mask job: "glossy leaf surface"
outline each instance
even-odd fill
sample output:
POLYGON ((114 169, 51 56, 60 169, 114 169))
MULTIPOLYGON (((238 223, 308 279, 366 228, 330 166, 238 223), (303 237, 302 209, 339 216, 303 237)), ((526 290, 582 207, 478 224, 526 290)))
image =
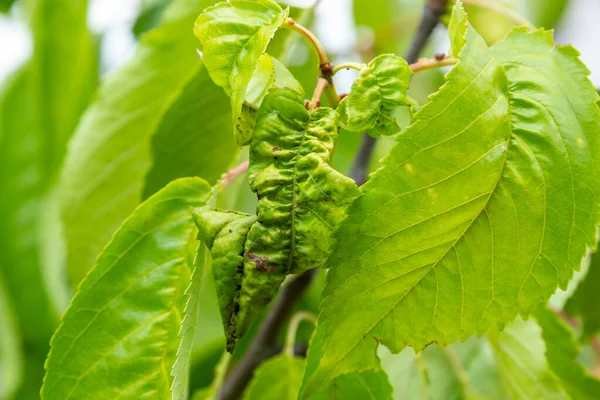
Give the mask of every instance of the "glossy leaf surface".
MULTIPOLYGON (((67 241, 69 276, 72 282, 77 283, 92 266, 95 259, 114 232, 140 202, 144 191, 145 177, 150 167, 151 155, 150 139, 160 120, 164 109, 169 107, 182 90, 182 84, 190 82, 191 75, 201 68, 196 51, 197 42, 190 32, 194 19, 205 6, 212 4, 213 0, 175 0, 163 15, 163 24, 143 37, 136 54, 129 62, 106 77, 98 92, 96 100, 85 113, 71 142, 61 177, 61 204, 65 234, 67 241)), ((155 183, 148 192, 156 191, 162 185, 155 183)), ((173 176, 177 174, 162 171, 166 175, 173 176)), ((180 155, 183 160, 193 157, 180 155)), ((206 119, 217 117, 213 113, 206 119)), ((187 146, 192 151, 197 147, 187 146)), ((223 134, 219 128, 216 133, 223 134)), ((176 111, 169 111, 170 116, 176 111)))
POLYGON ((580 282, 572 296, 569 298, 564 307, 565 312, 573 316, 580 316, 583 325, 582 334, 582 338, 587 341, 600 332, 600 307, 596 306, 600 303, 600 255, 596 252, 591 255, 591 261, 585 278, 580 282))
POLYGON ((234 0, 227 2, 222 2, 206 9, 196 20, 194 31, 202 46, 203 58, 209 73, 214 82, 225 89, 231 97, 233 125, 237 124, 251 78, 258 64, 261 57, 266 50, 269 42, 288 14, 288 9, 284 10, 276 3, 269 0, 234 0))
POLYGON ((151 143, 151 166, 145 177, 144 198, 150 196, 176 178, 195 176, 201 177, 211 183, 215 183, 222 173, 232 166, 239 149, 234 140, 228 133, 231 129, 231 117, 229 100, 219 87, 212 82, 204 66, 200 66, 191 76, 161 117, 160 121, 152 134, 151 143))
POLYGON ((368 131, 371 136, 391 135, 397 133, 400 129, 392 115, 393 111, 400 106, 406 106, 410 104, 406 96, 412 72, 406 61, 396 55, 385 54, 377 57, 361 70, 358 78, 354 81, 350 93, 340 103, 341 125, 346 129, 359 132, 368 131))
POLYGON ((190 244, 196 232, 189 208, 205 205, 210 196, 210 188, 204 180, 197 178, 183 178, 172 183, 140 205, 121 227, 99 257, 94 267, 82 282, 51 343, 52 348, 46 364, 47 372, 42 393, 42 399, 107 399, 122 396, 129 398, 143 398, 147 396, 165 398, 170 396, 171 378, 170 373, 180 341, 178 337, 185 300, 184 291, 190 275, 192 255, 190 244))
POLYGON ((599 145, 596 132, 600 120, 594 88, 587 79, 587 72, 571 47, 554 47, 550 32, 517 30, 491 50, 471 30, 459 64, 446 76, 448 81, 418 115, 415 123, 402 134, 381 168, 364 188, 364 194, 349 208, 349 216, 337 233, 337 242, 326 265, 332 267, 322 306, 319 325, 309 359, 307 383, 325 380, 345 371, 367 368, 375 362, 372 354, 376 339, 398 353, 406 344, 419 349, 434 341, 443 346, 496 326, 501 328, 520 314, 528 314, 541 302, 547 301, 558 285, 564 288, 586 252, 595 242, 595 225, 598 218, 597 178, 599 145))

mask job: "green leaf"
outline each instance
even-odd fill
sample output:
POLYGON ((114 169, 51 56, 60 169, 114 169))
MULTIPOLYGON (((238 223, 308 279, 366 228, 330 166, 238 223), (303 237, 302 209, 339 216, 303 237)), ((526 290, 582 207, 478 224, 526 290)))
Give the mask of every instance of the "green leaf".
POLYGON ((304 94, 304 90, 300 84, 280 61, 268 54, 263 53, 249 83, 245 99, 246 104, 257 110, 259 109, 263 101, 270 89, 274 87, 279 88, 288 88, 304 94))
POLYGON ((238 320, 244 320, 245 311, 241 304, 252 301, 243 297, 249 295, 242 290, 242 282, 245 276, 244 254, 244 247, 251 225, 256 221, 257 217, 237 212, 228 212, 206 209, 200 209, 194 213, 194 218, 199 231, 199 238, 211 251, 213 263, 213 272, 222 320, 227 340, 227 350, 232 352, 239 338, 243 333, 238 332, 238 320))
POLYGON ((595 242, 595 226, 598 219, 598 185, 597 132, 600 119, 595 90, 586 77, 588 73, 571 47, 554 47, 550 32, 517 30, 490 51, 481 38, 475 36, 471 29, 459 64, 447 75, 447 82, 417 116, 415 123, 397 138, 399 142, 364 189, 364 193, 348 210, 349 217, 341 226, 327 266, 331 267, 314 343, 309 352, 309 365, 304 384, 311 389, 340 373, 374 367, 373 350, 378 340, 397 353, 407 345, 420 349, 434 341, 442 346, 494 327, 501 328, 520 314, 526 315, 552 295, 558 285, 564 288, 586 252, 595 242))
POLYGON ((0 279, 0 399, 11 399, 19 386, 22 378, 22 361, 21 346, 19 338, 19 332, 17 327, 15 315, 11 305, 2 279, 0 279))
POLYGON ((268 0, 235 0, 227 2, 222 2, 206 9, 196 20, 194 31, 202 46, 204 62, 213 81, 224 89, 231 96, 232 114, 232 120, 235 127, 244 102, 248 86, 261 57, 266 50, 270 40, 288 15, 288 10, 283 10, 278 4, 268 0))
POLYGON ((244 395, 244 400, 296 400, 301 384, 305 361, 303 358, 293 357, 285 352, 264 362, 256 371, 253 379, 244 395))
POLYGON ((133 34, 138 38, 146 32, 159 26, 163 14, 171 0, 142 0, 142 8, 134 23, 132 30, 133 34))
POLYGON ((579 284, 576 288, 574 293, 567 301, 564 307, 564 311, 568 314, 574 316, 579 316, 582 321, 582 339, 587 341, 600 332, 600 308, 597 306, 600 301, 600 256, 598 252, 591 254, 591 259, 586 276, 579 284))
POLYGON ((257 218, 233 212, 206 211, 196 214, 200 237, 212 250, 215 263, 214 272, 224 325, 227 336, 227 349, 231 352, 253 322, 275 296, 287 274, 296 274, 321 265, 329 253, 332 231, 345 217, 346 207, 360 194, 354 182, 330 166, 332 152, 338 134, 336 113, 332 109, 323 108, 310 113, 305 108, 302 95, 290 89, 273 88, 263 101, 250 147, 249 179, 251 189, 259 196, 257 218), (221 238, 220 246, 216 249, 217 242, 216 238, 221 238))
POLYGON ((393 389, 389 382, 387 374, 382 370, 370 370, 357 373, 344 374, 331 381, 330 385, 311 397, 310 400, 350 399, 381 400, 391 400, 393 389))
MULTIPOLYGON (((300 388, 305 364, 304 358, 293 357, 285 352, 263 363, 257 370, 244 396, 244 400, 278 400, 282 399, 297 400, 300 388)), ((310 398, 312 400, 346 399, 382 400, 392 399, 392 388, 385 372, 381 370, 376 371, 372 370, 359 373, 348 374, 340 376, 334 380, 326 387, 310 398)))
POLYGON ((540 307, 535 313, 535 317, 542 330, 542 336, 546 344, 546 357, 550 368, 560 380, 567 393, 574 399, 587 399, 591 400, 600 398, 600 380, 590 375, 583 365, 577 361, 580 351, 579 347, 573 336, 570 328, 559 318, 557 314, 544 307, 540 307))
POLYGON ((6 13, 8 12, 15 1, 16 0, 0 0, 0 12, 6 13))
POLYGON ((239 150, 231 135, 224 134, 231 129, 231 119, 229 101, 226 95, 210 80, 206 68, 200 67, 183 86, 181 90, 162 116, 151 137, 152 155, 151 166, 145 178, 144 198, 148 197, 173 180, 181 177, 198 176, 213 184, 232 164, 239 150))
POLYGON ((492 346, 501 378, 511 397, 517 399, 570 399, 562 388, 557 378, 549 368, 544 354, 546 350, 542 335, 541 329, 534 320, 524 321, 519 318, 507 327, 503 332, 493 331, 489 333, 489 340, 492 346))
POLYGON ((0 265, 5 279, 6 289, 17 314, 20 330, 29 352, 41 362, 47 352, 48 342, 66 305, 63 301, 67 290, 62 280, 62 271, 54 271, 49 265, 57 265, 58 248, 53 246, 44 248, 44 244, 58 242, 57 226, 45 230, 44 223, 54 219, 51 201, 54 182, 66 148, 66 143, 73 131, 82 111, 92 96, 97 80, 97 63, 96 46, 86 26, 87 1, 55 0, 37 0, 27 3, 34 45, 32 58, 4 84, 0 101, 0 192, 8 195, 0 197, 0 265))
POLYGON ((448 28, 448 33, 450 41, 450 56, 454 57, 458 57, 460 52, 465 44, 466 38, 465 38, 468 22, 466 13, 461 0, 457 0, 453 8, 451 17, 448 28))
POLYGON ((267 54, 263 54, 253 74, 247 90, 246 97, 239 116, 236 122, 235 131, 236 142, 241 145, 246 145, 250 143, 256 125, 257 111, 271 88, 289 88, 304 94, 303 88, 284 65, 275 58, 267 54))
POLYGON ((183 294, 191 268, 191 240, 196 232, 189 208, 205 205, 210 196, 210 188, 204 180, 197 178, 183 178, 172 183, 140 205, 115 234, 98 259, 94 267, 82 282, 51 342, 51 349, 46 365, 47 372, 42 392, 42 399, 99 398, 108 399, 117 397, 140 398, 151 395, 161 398, 170 397, 171 378, 170 372, 180 340, 178 336, 185 299, 183 294))
POLYGON ((526 3, 529 10, 530 10, 531 20, 534 26, 543 27, 548 29, 555 27, 560 20, 571 0, 554 0, 550 2, 543 0, 527 0, 526 3))
MULTIPOLYGON (((211 0, 175 0, 165 13, 161 27, 146 34, 142 39, 137 53, 126 65, 110 74, 101 85, 96 100, 86 112, 70 144, 61 178, 62 213, 67 244, 69 276, 72 282, 79 282, 116 229, 141 201, 147 172, 151 167, 151 138, 162 118, 162 112, 169 108, 180 94, 189 95, 182 85, 198 83, 192 76, 202 68, 195 51, 196 41, 190 31, 195 17, 211 0)), ((161 176, 154 175, 158 180, 145 194, 161 187, 169 177, 182 174, 164 172, 161 176)), ((211 157, 204 160, 224 165, 234 158, 236 154, 220 154, 221 158, 211 157)), ((202 158, 198 153, 180 154, 181 159, 202 158)), ((223 127, 207 135, 221 138, 223 127)), ((219 117, 214 113, 204 116, 205 120, 219 117)), ((176 110, 169 110, 167 116, 175 116, 176 110)), ((186 150, 196 151, 196 146, 186 146, 186 150)), ((167 130, 170 125, 166 122, 161 128, 167 130)), ((199 128, 195 133, 199 136, 203 133, 199 128)), ((213 169, 204 163, 206 171, 213 169)), ((228 109, 221 109, 222 113, 229 113, 228 109)), ((198 99, 203 94, 199 90, 198 99)))
POLYGON ((406 106, 410 104, 406 96, 412 72, 407 63, 400 57, 388 53, 377 57, 361 70, 359 76, 353 83, 349 95, 343 99, 340 105, 340 112, 341 116, 340 125, 346 129, 359 132, 368 131, 371 136, 391 135, 397 133, 400 129, 392 115, 393 110, 401 106, 406 106))
MULTIPOLYGON (((185 292, 187 299, 184 311, 184 315, 179 332, 179 337, 181 341, 177 350, 176 359, 173 365, 171 374, 173 379, 171 390, 173 400, 186 400, 188 396, 190 365, 194 339, 198 322, 202 284, 207 277, 207 262, 206 253, 203 246, 200 246, 194 264, 195 266, 191 276, 191 280, 189 285, 185 292)), ((204 325, 207 321, 202 321, 204 325)))
POLYGON ((443 350, 436 346, 430 346, 416 356, 412 348, 408 348, 396 355, 392 354, 383 347, 378 353, 382 362, 382 368, 389 374, 394 390, 395 398, 420 399, 458 399, 467 398, 467 389, 459 374, 465 372, 457 370, 449 354, 449 349, 443 350))

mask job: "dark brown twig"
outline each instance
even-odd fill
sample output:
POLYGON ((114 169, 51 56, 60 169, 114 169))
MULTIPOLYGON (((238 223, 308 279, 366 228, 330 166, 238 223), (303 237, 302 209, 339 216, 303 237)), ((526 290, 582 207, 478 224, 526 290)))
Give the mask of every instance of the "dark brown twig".
POLYGON ((287 319, 295 304, 305 291, 312 281, 318 270, 319 269, 315 268, 305 272, 283 287, 272 308, 263 321, 252 343, 238 364, 227 377, 220 393, 220 400, 233 400, 241 397, 255 370, 263 361, 273 355, 273 348, 277 346, 276 341, 280 329, 287 319))
MULTIPOLYGON (((416 32, 409 50, 404 59, 410 64, 416 63, 420 54, 428 41, 433 31, 440 21, 441 16, 445 13, 448 0, 428 0, 425 6, 423 14, 418 28, 416 32)), ((372 137, 365 132, 358 152, 350 172, 350 177, 354 179, 358 185, 364 184, 368 178, 368 169, 369 165, 375 145, 376 139, 372 137)))

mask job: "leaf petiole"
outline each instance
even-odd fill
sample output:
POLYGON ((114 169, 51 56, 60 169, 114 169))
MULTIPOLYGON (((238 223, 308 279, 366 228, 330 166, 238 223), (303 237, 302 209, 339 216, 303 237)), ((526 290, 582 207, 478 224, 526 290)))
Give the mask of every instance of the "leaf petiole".
POLYGON ((459 60, 456 58, 450 57, 446 57, 442 59, 435 58, 431 59, 426 58, 420 59, 415 63, 410 65, 411 70, 414 72, 418 72, 429 69, 442 67, 445 66, 449 66, 457 64, 459 60))
POLYGON ((323 72, 323 68, 330 64, 325 50, 323 46, 316 36, 309 30, 305 27, 299 24, 291 18, 287 18, 281 26, 292 30, 299 33, 307 39, 312 45, 316 51, 318 56, 319 62, 319 69, 323 72))
POLYGON ((294 357, 294 350, 295 340, 298 328, 300 323, 304 320, 309 321, 315 324, 317 320, 314 314, 306 311, 300 311, 291 318, 287 332, 284 352, 285 351, 289 356, 294 357))
POLYGON ((353 69, 359 71, 365 67, 366 67, 366 64, 362 63, 352 62, 347 62, 343 63, 337 64, 333 67, 332 74, 334 75, 338 72, 343 69, 353 69))

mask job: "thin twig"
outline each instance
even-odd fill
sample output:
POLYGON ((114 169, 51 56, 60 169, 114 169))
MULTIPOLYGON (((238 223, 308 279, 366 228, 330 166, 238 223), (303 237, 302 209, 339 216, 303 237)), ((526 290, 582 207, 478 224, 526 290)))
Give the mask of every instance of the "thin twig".
MULTIPOLYGON (((433 31, 438 24, 442 15, 444 14, 448 0, 429 0, 425 6, 421 21, 413 39, 410 49, 406 55, 405 59, 409 64, 413 64, 417 62, 419 56, 426 44, 433 31)), ((362 141, 350 173, 350 177, 356 181, 359 186, 367 181, 368 177, 368 168, 375 145, 376 139, 372 137, 365 132, 363 135, 362 141)))
POLYGON ((295 304, 310 284, 319 269, 315 268, 307 271, 300 275, 283 287, 272 308, 261 325, 252 343, 236 367, 231 371, 224 384, 220 394, 220 400, 233 400, 241 397, 255 370, 264 360, 273 355, 271 350, 276 344, 276 339, 281 328, 295 304))
POLYGON ((234 168, 228 171, 222 175, 220 181, 222 188, 225 188, 239 176, 248 170, 249 161, 244 161, 234 168))
POLYGON ((413 72, 417 72, 429 69, 442 67, 445 66, 449 66, 454 65, 458 63, 458 59, 451 57, 444 57, 446 58, 438 59, 435 58, 431 59, 425 58, 421 59, 417 62, 410 65, 410 67, 413 72))
POLYGON ((319 107, 320 103, 321 96, 323 92, 330 84, 328 80, 323 77, 319 77, 314 91, 311 99, 310 106, 309 110, 311 111, 319 107))

